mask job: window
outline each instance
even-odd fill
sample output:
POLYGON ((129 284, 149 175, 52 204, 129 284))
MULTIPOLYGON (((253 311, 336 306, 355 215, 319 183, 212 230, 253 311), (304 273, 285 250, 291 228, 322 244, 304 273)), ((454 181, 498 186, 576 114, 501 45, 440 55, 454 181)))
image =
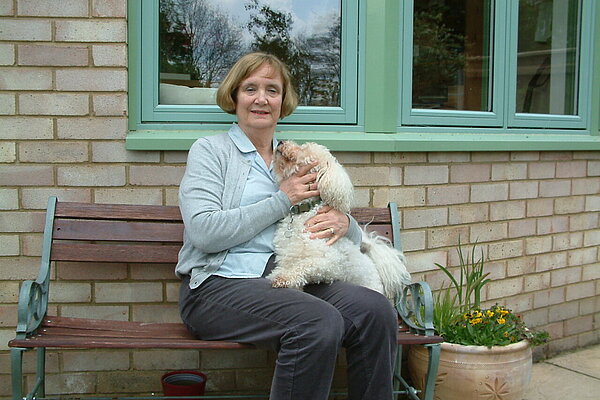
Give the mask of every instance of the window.
POLYGON ((240 54, 257 49, 274 52, 290 65, 301 96, 301 104, 294 114, 282 120, 278 127, 281 137, 320 141, 335 150, 370 151, 501 150, 600 149, 600 113, 592 112, 600 108, 600 55, 593 55, 600 42, 600 3, 591 0, 178 0, 129 0, 130 86, 130 133, 127 139, 129 149, 165 148, 184 149, 199 136, 222 130, 235 119, 214 105, 214 94, 225 72, 240 54))
POLYGON ((415 1, 412 21, 413 25, 412 109, 435 109, 491 112, 492 100, 490 96, 492 92, 492 54, 494 34, 491 1, 442 1, 415 1))
POLYGON ((583 0, 522 0, 504 1, 482 0, 420 0, 404 3, 403 14, 408 45, 403 50, 405 71, 411 90, 404 88, 400 125, 430 125, 474 127, 579 129, 585 127, 589 94, 581 79, 581 74, 591 72, 590 63, 592 22, 591 2, 583 0))
POLYGON ((142 25, 142 39, 155 37, 141 47, 142 71, 141 96, 141 122, 208 123, 231 122, 233 117, 224 113, 216 106, 215 97, 218 85, 231 66, 241 55, 251 51, 265 51, 275 54, 289 66, 300 98, 300 106, 293 115, 283 120, 282 123, 343 124, 356 124, 358 119, 358 11, 356 1, 326 0, 296 0, 284 2, 271 0, 246 0, 232 1, 210 0, 152 0, 140 2, 142 20, 154 22, 142 25))
POLYGON ((589 19, 585 17, 586 12, 591 14, 583 1, 573 0, 545 0, 541 1, 521 0, 518 6, 518 25, 515 92, 510 94, 515 101, 515 114, 510 122, 514 125, 534 127, 542 121, 557 127, 573 128, 584 127, 585 109, 582 105, 589 100, 586 85, 581 85, 580 76, 587 69, 582 67, 587 63, 589 51, 581 52, 587 44, 582 34, 586 25, 590 29, 589 19))

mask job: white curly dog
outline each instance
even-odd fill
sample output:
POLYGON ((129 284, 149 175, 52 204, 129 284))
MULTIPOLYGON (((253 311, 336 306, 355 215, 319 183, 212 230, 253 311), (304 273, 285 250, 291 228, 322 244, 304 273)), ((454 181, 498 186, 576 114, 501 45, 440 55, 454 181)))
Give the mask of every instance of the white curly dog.
POLYGON ((388 240, 373 233, 369 233, 363 230, 362 243, 359 247, 344 236, 331 245, 326 245, 327 239, 310 239, 310 234, 305 229, 305 222, 316 214, 319 208, 326 204, 344 213, 349 213, 352 205, 354 189, 348 174, 326 147, 312 142, 299 145, 292 141, 281 141, 277 149, 274 158, 274 171, 279 181, 293 175, 301 167, 316 161, 318 163, 311 172, 317 172, 317 187, 321 196, 304 200, 294 207, 290 214, 280 221, 274 239, 276 266, 267 277, 272 281, 273 287, 287 287, 301 290, 306 285, 312 283, 328 283, 339 280, 367 287, 383 294, 391 300, 399 294, 403 286, 411 283, 411 278, 406 268, 404 255, 389 245, 388 240))

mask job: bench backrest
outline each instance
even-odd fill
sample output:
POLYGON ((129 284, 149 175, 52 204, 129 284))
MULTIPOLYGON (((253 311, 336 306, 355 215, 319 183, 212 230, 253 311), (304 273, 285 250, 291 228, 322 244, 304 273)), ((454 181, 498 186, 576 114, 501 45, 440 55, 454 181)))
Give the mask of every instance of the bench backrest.
MULTIPOLYGON (((59 202, 56 197, 50 197, 48 204, 41 264, 39 273, 34 285, 40 293, 36 292, 31 296, 41 295, 41 299, 34 315, 25 322, 23 327, 18 327, 18 332, 33 332, 41 322, 41 318, 45 315, 48 298, 42 295, 48 291, 52 261, 88 262, 93 266, 97 263, 176 264, 183 237, 183 221, 178 207, 172 206, 98 204, 67 202, 59 202)), ((419 282, 405 288, 397 300, 397 308, 405 323, 409 325, 411 330, 426 336, 434 335, 432 320, 432 301, 430 289, 425 282, 419 282), (419 320, 417 324, 412 322, 413 317, 419 320), (420 310, 427 305, 426 311, 420 310)), ((396 249, 401 250, 398 208, 395 203, 390 203, 387 208, 353 208, 351 213, 355 219, 369 231, 373 231, 390 240, 396 249)))
MULTIPOLYGON (((59 202, 54 198, 50 198, 48 213, 54 213, 47 216, 45 240, 51 240, 50 261, 79 261, 133 263, 176 263, 183 236, 183 224, 179 208, 174 206, 123 205, 59 202), (47 237, 51 231, 51 239, 47 237)), ((352 210, 353 217, 362 225, 367 225, 367 230, 376 232, 392 241, 399 248, 398 224, 391 222, 397 219, 397 209, 395 203, 388 208, 356 208, 352 210)))

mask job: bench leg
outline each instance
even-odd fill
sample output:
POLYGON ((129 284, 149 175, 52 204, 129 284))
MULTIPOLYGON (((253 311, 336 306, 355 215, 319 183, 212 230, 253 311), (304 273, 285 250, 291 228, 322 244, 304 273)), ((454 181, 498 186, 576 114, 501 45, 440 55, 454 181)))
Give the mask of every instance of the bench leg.
MULTIPOLYGON (((402 362, 402 352, 403 348, 402 345, 398 345, 396 358, 393 378, 393 388, 394 392, 398 392, 400 388, 401 381, 400 381, 399 377, 401 377, 402 362)), ((393 395, 393 400, 398 400, 398 395, 397 393, 393 395)))
POLYGON ((33 397, 45 398, 45 362, 46 348, 42 347, 37 348, 37 360, 36 365, 37 371, 36 376, 36 380, 34 388, 32 391, 33 397))
POLYGON ((22 354, 27 349, 21 348, 13 348, 11 349, 12 389, 12 396, 13 400, 21 400, 22 398, 23 385, 22 362, 22 354))
POLYGON ((394 400, 398 400, 399 394, 403 394, 407 395, 410 399, 415 400, 420 400, 417 394, 418 392, 414 387, 408 384, 401 374, 402 358, 402 345, 398 345, 398 351, 394 373, 394 386, 393 388, 395 393, 393 397, 394 400), (402 388, 404 390, 399 390, 402 388))
MULTIPOLYGON (((29 350, 24 348, 11 348, 11 355, 12 381, 12 388, 13 400, 23 400, 23 355, 24 351, 29 350)), ((36 348, 36 354, 37 358, 36 363, 36 375, 34 384, 32 390, 27 394, 26 399, 41 398, 45 397, 45 358, 46 348, 36 348)))
MULTIPOLYGON (((400 393, 406 394, 411 400, 433 400, 434 398, 435 385, 438 371, 441 347, 439 343, 437 344, 431 344, 423 345, 427 348, 429 356, 427 374, 425 381, 425 386, 421 394, 422 397, 419 396, 419 392, 404 379, 401 375, 401 369, 402 355, 401 346, 399 346, 398 357, 396 361, 396 365, 394 375, 394 391, 398 392, 401 384, 404 387, 405 391, 400 393)), ((394 400, 398 400, 398 394, 394 394, 394 400)))
POLYGON ((429 344, 424 346, 427 347, 429 355, 427 375, 425 383, 424 392, 424 396, 423 400, 433 400, 434 398, 435 385, 438 372, 440 357, 441 345, 438 343, 434 344, 429 344))

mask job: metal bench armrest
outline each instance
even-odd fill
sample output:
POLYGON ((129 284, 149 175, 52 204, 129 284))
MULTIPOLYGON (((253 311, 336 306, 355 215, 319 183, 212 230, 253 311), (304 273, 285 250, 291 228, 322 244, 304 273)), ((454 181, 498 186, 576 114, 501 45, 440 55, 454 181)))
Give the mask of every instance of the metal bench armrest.
POLYGON ((36 330, 39 326, 47 310, 48 302, 48 294, 51 264, 50 258, 54 220, 57 198, 53 196, 49 198, 46 215, 41 262, 36 281, 26 280, 21 287, 19 298, 18 313, 18 320, 16 330, 16 339, 22 339, 36 330))
POLYGON ((397 299, 396 308, 400 316, 411 332, 426 336, 433 336, 436 334, 433 322, 433 311, 434 305, 432 293, 429 285, 425 282, 421 281, 407 285, 397 299))
POLYGON ((48 294, 47 287, 43 284, 38 283, 37 281, 28 280, 23 283, 20 291, 18 309, 18 320, 16 330, 16 339, 22 339, 33 332, 39 327, 46 312, 48 303, 48 294))

